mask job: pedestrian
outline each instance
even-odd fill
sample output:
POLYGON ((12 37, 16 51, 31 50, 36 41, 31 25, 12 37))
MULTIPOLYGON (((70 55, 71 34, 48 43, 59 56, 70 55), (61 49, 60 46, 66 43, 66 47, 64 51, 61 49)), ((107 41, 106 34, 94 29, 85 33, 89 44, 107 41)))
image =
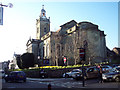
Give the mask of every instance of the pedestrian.
POLYGON ((102 83, 103 82, 102 75, 102 66, 100 65, 98 66, 99 70, 99 83, 102 83))

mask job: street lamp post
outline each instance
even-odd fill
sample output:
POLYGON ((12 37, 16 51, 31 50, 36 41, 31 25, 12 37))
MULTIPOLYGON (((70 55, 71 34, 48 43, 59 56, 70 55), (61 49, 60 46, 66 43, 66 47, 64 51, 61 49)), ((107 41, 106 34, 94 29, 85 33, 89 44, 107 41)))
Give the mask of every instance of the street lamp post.
POLYGON ((10 3, 7 5, 3 5, 1 2, 0 5, 0 25, 3 25, 3 7, 7 7, 12 8, 14 6, 12 5, 14 4, 10 3))
POLYGON ((39 73, 39 78, 40 76, 40 56, 38 56, 38 61, 39 73))
POLYGON ((12 8, 14 6, 12 5, 14 4, 10 3, 7 5, 3 5, 1 2, 0 6, 3 7, 1 6, 12 8))

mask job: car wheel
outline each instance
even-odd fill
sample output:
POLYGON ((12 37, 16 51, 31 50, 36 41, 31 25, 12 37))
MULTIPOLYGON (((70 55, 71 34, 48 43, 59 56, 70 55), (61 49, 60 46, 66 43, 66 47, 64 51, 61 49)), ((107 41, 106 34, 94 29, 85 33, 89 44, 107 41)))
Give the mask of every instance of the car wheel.
POLYGON ((25 80, 22 81, 26 82, 26 78, 25 80))
POLYGON ((64 76, 67 78, 70 76, 67 74, 64 76))
POLYGON ((8 80, 5 80, 5 82, 8 82, 8 80))
POLYGON ((118 77, 116 77, 115 80, 116 82, 120 82, 120 78, 118 77))
POLYGON ((103 82, 107 82, 109 80, 103 80, 103 82))

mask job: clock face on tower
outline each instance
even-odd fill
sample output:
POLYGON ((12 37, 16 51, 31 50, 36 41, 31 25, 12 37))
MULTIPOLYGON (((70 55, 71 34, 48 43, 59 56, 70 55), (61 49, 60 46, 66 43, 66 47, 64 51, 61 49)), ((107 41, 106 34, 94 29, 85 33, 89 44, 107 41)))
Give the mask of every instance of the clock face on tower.
POLYGON ((45 13, 43 13, 43 16, 45 16, 45 13))

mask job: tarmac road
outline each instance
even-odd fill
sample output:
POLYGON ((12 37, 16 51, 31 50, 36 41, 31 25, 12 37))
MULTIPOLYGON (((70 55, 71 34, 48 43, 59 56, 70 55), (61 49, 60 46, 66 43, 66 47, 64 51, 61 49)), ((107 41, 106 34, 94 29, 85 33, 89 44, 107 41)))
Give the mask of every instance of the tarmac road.
POLYGON ((25 83, 21 82, 15 83, 6 83, 3 79, 2 82, 2 86, 3 90, 9 89, 10 90, 18 89, 22 90, 20 89, 25 90, 23 89, 27 90, 25 89, 31 90, 31 89, 35 90, 39 89, 37 90, 44 90, 42 89, 48 90, 48 84, 52 84, 51 85, 52 90, 56 89, 58 90, 62 88, 63 89, 61 90, 66 89, 64 90, 69 89, 71 90, 72 89, 74 90, 82 88, 83 89, 88 89, 86 88, 91 89, 89 88, 97 90, 96 89, 96 88, 99 89, 110 89, 108 90, 115 89, 113 90, 117 89, 116 90, 120 89, 120 83, 112 82, 98 83, 98 80, 96 79, 92 79, 85 81, 85 87, 82 86, 82 81, 78 81, 74 80, 71 78, 47 78, 43 79, 37 78, 27 78, 27 82, 25 83))

